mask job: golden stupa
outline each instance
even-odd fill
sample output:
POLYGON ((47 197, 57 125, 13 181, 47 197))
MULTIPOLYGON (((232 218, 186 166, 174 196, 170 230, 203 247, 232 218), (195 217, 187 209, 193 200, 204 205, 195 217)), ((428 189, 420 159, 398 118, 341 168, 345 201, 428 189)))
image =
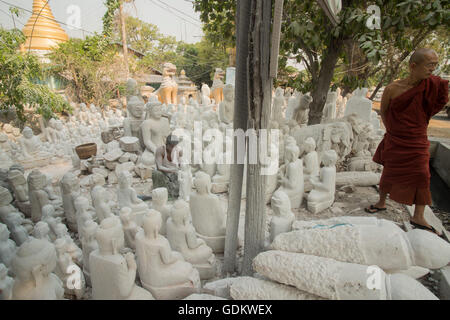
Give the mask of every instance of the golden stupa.
POLYGON ((46 51, 57 45, 59 43, 67 41, 69 38, 65 31, 61 27, 58 22, 56 22, 47 0, 33 0, 33 12, 27 23, 22 30, 27 39, 22 48, 22 50, 41 50, 46 51))

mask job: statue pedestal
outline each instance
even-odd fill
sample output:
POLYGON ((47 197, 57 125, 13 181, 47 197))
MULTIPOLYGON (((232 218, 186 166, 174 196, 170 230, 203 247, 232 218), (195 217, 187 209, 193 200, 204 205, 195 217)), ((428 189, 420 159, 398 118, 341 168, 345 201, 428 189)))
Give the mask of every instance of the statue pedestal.
POLYGON ((145 283, 141 280, 143 287, 148 290, 152 294, 155 299, 160 300, 180 300, 192 294, 196 293, 200 293, 200 289, 193 286, 192 282, 188 281, 184 283, 175 286, 159 287, 151 286, 145 283))
POLYGON ((200 239, 204 240, 207 245, 213 250, 213 253, 222 253, 224 252, 225 244, 225 236, 211 237, 205 236, 198 233, 197 232, 197 235, 200 239))
POLYGON ((314 203, 308 202, 307 205, 309 211, 314 214, 317 213, 318 213, 328 208, 333 204, 334 200, 332 197, 331 199, 324 201, 316 203, 314 203))

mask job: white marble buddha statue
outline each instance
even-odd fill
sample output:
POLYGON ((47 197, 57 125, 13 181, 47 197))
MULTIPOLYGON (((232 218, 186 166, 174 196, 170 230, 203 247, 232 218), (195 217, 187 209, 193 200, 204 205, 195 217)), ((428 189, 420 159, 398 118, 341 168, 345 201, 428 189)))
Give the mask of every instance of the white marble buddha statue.
POLYGON ((226 214, 218 197, 211 193, 211 179, 209 175, 200 171, 195 174, 194 185, 196 192, 192 193, 190 199, 190 209, 194 226, 200 238, 204 240, 208 246, 212 248, 214 253, 224 252, 226 214))
POLYGON ((160 188, 156 188, 152 190, 152 206, 151 208, 157 211, 161 214, 162 222, 162 224, 160 230, 160 234, 162 235, 166 235, 166 222, 170 214, 172 206, 167 203, 168 199, 168 192, 167 188, 161 187, 160 188))
POLYGON ((14 279, 13 278, 8 276, 8 269, 4 264, 0 263, 0 301, 5 300, 11 300, 12 298, 12 291, 14 283, 14 279))
POLYGON ((39 137, 34 135, 32 130, 28 127, 25 127, 22 132, 22 137, 18 140, 21 148, 23 159, 32 161, 35 157, 37 159, 49 157, 49 153, 45 151, 45 149, 39 137))
POLYGON ((299 153, 299 149, 297 145, 292 143, 287 142, 287 145, 285 145, 285 164, 280 167, 279 173, 279 177, 280 187, 277 189, 284 192, 288 195, 291 202, 291 208, 299 208, 302 202, 304 189, 303 170, 303 161, 300 159, 298 159, 299 153))
POLYGON ((52 241, 49 234, 50 234, 50 228, 47 222, 43 221, 39 221, 34 227, 32 235, 34 238, 39 239, 48 240, 46 241, 52 242, 52 241))
POLYGON ((145 148, 145 150, 142 155, 139 162, 147 166, 151 166, 155 164, 155 153, 157 148, 165 145, 166 139, 170 132, 170 128, 169 124, 168 119, 162 116, 162 106, 160 103, 152 106, 149 113, 150 117, 142 123, 141 127, 142 137, 142 142, 145 148))
POLYGON ((79 239, 81 240, 83 257, 83 271, 87 284, 91 285, 90 278, 90 262, 89 264, 90 258, 90 253, 98 249, 98 244, 95 236, 98 226, 96 222, 88 220, 85 225, 83 238, 79 239))
POLYGON ((98 185, 93 188, 91 192, 93 205, 95 209, 98 220, 100 223, 104 219, 109 217, 113 215, 111 208, 111 204, 112 198, 110 193, 103 187, 98 185))
POLYGON ((63 299, 64 293, 63 285, 61 281, 53 272, 56 266, 56 253, 54 245, 45 240, 30 238, 30 240, 23 243, 17 251, 15 256, 12 261, 12 270, 16 276, 13 288, 12 300, 56 300, 63 299))
POLYGON ((24 175, 20 170, 9 170, 8 175, 8 181, 10 185, 14 195, 16 206, 24 213, 28 216, 31 216, 31 208, 29 200, 28 189, 28 185, 24 175))
POLYGON ((206 84, 202 84, 201 91, 202 95, 201 97, 201 101, 202 107, 205 107, 211 105, 210 93, 210 89, 208 85, 206 84))
POLYGON ((135 236, 139 229, 139 227, 133 219, 132 216, 132 211, 129 207, 125 207, 120 210, 120 219, 122 224, 125 240, 125 245, 129 248, 131 248, 134 252, 136 248, 135 243, 135 236))
POLYGON ((271 202, 271 206, 273 213, 270 223, 270 242, 272 242, 278 234, 291 231, 292 229, 292 224, 295 219, 295 215, 292 213, 290 201, 288 195, 284 191, 278 190, 272 195, 271 202))
POLYGON ((85 289, 85 281, 83 273, 80 267, 76 265, 73 261, 71 256, 66 250, 66 243, 64 239, 57 239, 54 243, 57 255, 56 266, 54 272, 60 279, 62 281, 64 290, 66 295, 75 296, 77 300, 81 299, 84 293, 85 289))
POLYGON ((335 165, 337 160, 337 153, 333 150, 329 150, 324 152, 322 156, 322 162, 324 166, 320 170, 320 177, 311 177, 310 180, 314 188, 308 195, 307 200, 307 206, 309 211, 313 213, 317 213, 329 207, 333 204, 335 196, 336 173, 336 169, 335 165))
POLYGON ((124 136, 133 136, 139 138, 141 142, 142 140, 140 129, 140 125, 141 125, 145 118, 145 110, 144 103, 136 96, 131 96, 127 103, 128 117, 124 119, 123 123, 124 131, 124 136))
POLYGON ((162 222, 160 213, 152 209, 143 217, 143 228, 136 235, 136 253, 137 257, 139 274, 143 286, 151 292, 156 299, 181 299, 193 293, 197 293, 200 288, 200 280, 198 271, 189 263, 185 261, 181 254, 172 250, 168 240, 163 236, 159 234, 162 222))
POLYGON ((16 244, 13 240, 9 239, 10 233, 6 224, 0 223, 0 263, 4 264, 7 268, 11 268, 11 262, 16 252, 16 244))
POLYGON ((118 217, 110 217, 103 220, 96 232, 96 238, 99 248, 91 253, 89 259, 89 265, 92 288, 92 298, 95 300, 153 300, 152 295, 146 290, 136 285, 135 281, 137 269, 135 258, 132 253, 121 254, 120 252, 124 246, 124 236, 121 224, 118 217))
POLYGON ((66 218, 67 224, 72 231, 77 231, 77 221, 76 212, 74 204, 75 199, 80 195, 80 187, 78 178, 72 173, 68 171, 63 177, 60 182, 61 193, 63 202, 64 213, 66 218))
POLYGON ((129 207, 132 210, 134 219, 139 226, 142 224, 142 217, 149 209, 147 204, 142 200, 138 198, 135 190, 131 186, 132 178, 131 174, 127 171, 122 171, 118 177, 119 183, 119 187, 117 191, 117 196, 119 208, 129 207))
MULTIPOLYGON (((29 236, 29 231, 25 226, 28 221, 18 212, 11 205, 1 206, 7 202, 8 202, 8 198, 5 199, 5 196, 2 200, 2 194, 6 194, 0 189, 0 221, 4 223, 8 228, 10 232, 12 240, 19 246, 27 240, 29 236)), ((9 199, 12 200, 12 198, 8 192, 10 198, 9 199)))
POLYGON ((303 143, 305 153, 306 153, 303 158, 303 162, 304 166, 303 170, 304 176, 305 179, 309 179, 309 177, 315 176, 319 176, 320 166, 319 161, 318 154, 316 150, 316 144, 314 138, 310 137, 308 137, 303 143))
POLYGON ((284 119, 283 112, 285 108, 285 100, 283 94, 283 88, 279 87, 277 87, 275 91, 275 95, 273 99, 271 120, 272 119, 278 122, 280 126, 281 125, 283 124, 285 120, 284 119))
POLYGON ((233 122, 234 114, 234 86, 230 84, 226 84, 223 90, 224 98, 224 100, 220 102, 219 107, 219 117, 220 121, 226 124, 229 124, 233 122))
POLYGON ((76 212, 77 231, 80 239, 82 239, 84 236, 86 224, 89 221, 94 221, 95 219, 95 214, 92 209, 87 198, 82 196, 80 196, 76 198, 74 203, 76 212))
POLYGON ((191 192, 193 179, 190 164, 184 162, 180 164, 180 169, 178 172, 178 181, 180 185, 179 192, 179 198, 185 200, 185 201, 189 201, 190 194, 191 192))
POLYGON ((216 260, 211 248, 206 245, 205 241, 197 237, 195 229, 192 223, 188 204, 183 200, 177 200, 173 206, 171 211, 171 215, 166 222, 167 234, 167 238, 172 249, 181 253, 186 261, 191 263, 199 272, 201 280, 213 278, 215 276, 216 264, 216 260))
POLYGON ((31 218, 34 223, 36 223, 41 220, 42 214, 42 207, 50 203, 50 200, 48 194, 44 189, 47 184, 47 177, 38 170, 33 170, 28 176, 27 181, 28 179, 28 184, 29 196, 31 207, 31 218))

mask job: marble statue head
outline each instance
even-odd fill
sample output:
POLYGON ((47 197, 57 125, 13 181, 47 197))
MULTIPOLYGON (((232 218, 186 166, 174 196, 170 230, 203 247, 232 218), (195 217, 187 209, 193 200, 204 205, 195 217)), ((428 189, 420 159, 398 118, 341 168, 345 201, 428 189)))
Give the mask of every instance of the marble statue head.
POLYGON ((186 201, 180 199, 176 201, 171 209, 171 213, 170 214, 172 219, 176 225, 184 225, 188 223, 189 219, 190 211, 189 206, 186 201))
POLYGON ((132 116, 135 118, 139 119, 143 117, 145 108, 143 101, 142 101, 136 96, 131 96, 129 100, 127 106, 127 108, 132 116))
POLYGON ((297 145, 295 144, 287 144, 285 147, 285 158, 287 162, 292 162, 298 159, 300 152, 300 151, 297 145))
POLYGON ((68 229, 66 225, 67 224, 62 223, 58 223, 56 226, 54 231, 57 237, 57 238, 61 238, 69 235, 68 233, 68 229))
POLYGON ((31 139, 33 136, 34 135, 32 129, 26 126, 22 131, 23 136, 27 139, 31 139))
POLYGON ((80 189, 80 187, 78 179, 73 173, 69 172, 67 172, 62 178, 60 182, 61 187, 63 195, 64 194, 69 194, 73 192, 78 192, 80 189))
POLYGON ((53 118, 51 118, 48 122, 49 127, 53 128, 54 130, 56 127, 56 120, 53 118))
POLYGON ((234 86, 232 84, 228 84, 224 86, 223 91, 224 99, 228 101, 233 101, 234 95, 234 86))
POLYGON ((120 218, 123 225, 127 225, 130 223, 131 219, 131 217, 132 209, 128 207, 123 207, 120 211, 120 218))
POLYGON ((42 207, 42 218, 47 217, 54 217, 55 215, 55 209, 53 205, 49 204, 48 204, 42 207))
POLYGON ((32 190, 38 190, 42 189, 47 185, 48 181, 47 182, 47 177, 38 170, 35 169, 29 174, 27 179, 28 181, 29 188, 32 190))
POLYGON ((281 190, 278 190, 273 193, 271 200, 271 207, 273 211, 276 216, 286 216, 290 214, 291 212, 291 205, 289 197, 285 192, 281 190))
POLYGON ((123 247, 124 249, 125 241, 124 234, 121 223, 119 217, 114 216, 103 219, 96 232, 96 239, 98 243, 99 247, 100 253, 104 255, 118 254, 123 247))
POLYGON ((33 236, 38 239, 46 239, 50 231, 50 229, 47 223, 43 221, 39 221, 34 227, 33 232, 33 236))
POLYGON ((105 182, 105 177, 98 173, 93 173, 90 177, 90 182, 91 186, 101 186, 105 185, 106 181, 105 182))
POLYGON ((326 150, 322 155, 322 161, 323 165, 327 167, 335 165, 338 158, 336 153, 335 150, 326 150))
POLYGON ((79 106, 80 110, 84 112, 88 111, 87 110, 87 107, 85 103, 80 103, 79 106))
POLYGON ((4 188, 5 187, 0 186, 0 207, 6 206, 10 204, 13 200, 13 198, 11 194, 8 189, 4 188))
POLYGON ((284 91, 283 88, 279 87, 277 87, 275 91, 275 95, 278 97, 284 96, 283 95, 284 91))
POLYGON ((196 173, 194 181, 194 186, 199 194, 209 194, 211 190, 211 178, 207 173, 200 171, 196 173))
POLYGON ((132 180, 132 176, 130 172, 126 170, 123 171, 119 173, 118 179, 120 188, 127 188, 131 187, 132 180))
POLYGON ((10 231, 9 231, 7 226, 5 224, 1 223, 0 224, 0 241, 6 241, 8 240, 10 235, 10 231))
POLYGON ((21 172, 23 173, 21 174, 23 174, 25 170, 23 166, 24 165, 18 164, 20 163, 16 163, 12 165, 9 169, 9 171, 17 170, 21 172))
POLYGON ((146 236, 152 238, 156 238, 158 235, 163 223, 161 213, 153 209, 150 209, 143 217, 143 222, 142 226, 145 232, 146 236))
POLYGON ((156 104, 156 103, 152 105, 150 109, 150 114, 151 118, 160 120, 159 119, 162 117, 162 104, 160 103, 156 104))
POLYGON ((82 196, 80 196, 75 199, 74 204, 75 209, 77 212, 83 212, 89 209, 89 202, 87 198, 82 196))
POLYGON ((59 238, 55 240, 54 243, 55 248, 58 255, 62 255, 66 250, 66 240, 63 238, 59 238))
POLYGON ((152 190, 152 201, 156 204, 160 206, 166 204, 168 200, 168 192, 167 188, 163 187, 159 187, 161 188, 156 188, 152 190))
POLYGON ((128 96, 130 96, 137 95, 138 91, 138 85, 136 80, 131 78, 127 80, 126 87, 126 91, 128 96))
POLYGON ((46 277, 56 268, 56 253, 54 245, 46 240, 40 239, 30 238, 18 248, 16 255, 13 259, 11 265, 14 273, 21 281, 26 281, 34 279, 35 281, 40 277, 46 277))
POLYGON ((83 233, 86 240, 90 241, 94 239, 98 226, 99 225, 95 222, 91 220, 89 220, 85 222, 84 229, 84 233, 83 233))
POLYGON ((303 142, 305 152, 308 153, 314 151, 315 151, 316 147, 316 143, 314 139, 315 138, 309 137, 303 142))

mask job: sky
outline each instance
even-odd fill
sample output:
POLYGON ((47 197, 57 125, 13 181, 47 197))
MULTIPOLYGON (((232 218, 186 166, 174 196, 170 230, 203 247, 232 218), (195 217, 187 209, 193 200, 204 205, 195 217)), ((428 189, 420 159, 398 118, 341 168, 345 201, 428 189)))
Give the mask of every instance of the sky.
MULTIPOLYGON (((194 43, 200 41, 203 34, 201 28, 201 24, 198 13, 193 10, 192 0, 134 0, 134 4, 124 4, 125 12, 146 22, 157 25, 161 33, 168 35, 175 36, 177 40, 182 40, 189 43, 194 43)), ((70 37, 81 38, 94 32, 102 32, 102 18, 107 9, 104 5, 104 0, 49 0, 50 7, 56 20, 71 25, 76 25, 82 29, 70 29, 68 25, 60 24, 70 37), (78 21, 75 17, 77 12, 80 12, 78 21)), ((13 21, 9 12, 9 7, 13 5, 32 11, 33 0, 0 0, 0 25, 8 29, 14 26, 13 21)), ((30 12, 22 10, 20 17, 15 19, 16 24, 21 30, 31 16, 30 12)))

